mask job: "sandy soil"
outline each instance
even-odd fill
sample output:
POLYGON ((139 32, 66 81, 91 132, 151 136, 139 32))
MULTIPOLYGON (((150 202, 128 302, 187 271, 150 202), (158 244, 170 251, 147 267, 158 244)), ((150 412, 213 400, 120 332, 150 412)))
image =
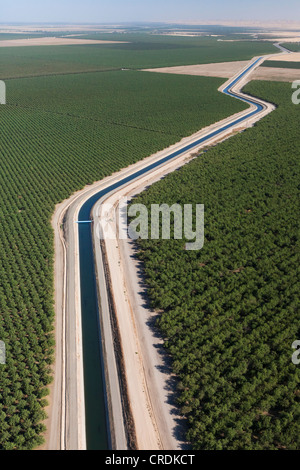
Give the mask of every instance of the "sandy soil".
MULTIPOLYGON (((134 257, 134 246, 130 240, 119 240, 105 240, 107 258, 114 297, 115 309, 119 324, 124 357, 129 396, 132 405, 132 409, 139 449, 157 449, 162 448, 167 450, 180 449, 183 444, 182 437, 182 429, 174 402, 174 379, 166 362, 166 356, 163 352, 163 341, 153 326, 156 314, 149 307, 145 301, 145 291, 138 261, 134 257)), ((135 194, 154 182, 166 174, 187 163, 195 154, 195 148, 177 159, 169 163, 121 189, 104 201, 117 206, 119 197, 135 194)), ((227 130, 223 136, 219 136, 211 139, 210 144, 215 143, 219 140, 233 134, 232 130, 227 130)), ((106 219, 113 221, 114 215, 112 211, 106 214, 106 219)), ((273 106, 268 106, 264 113, 269 113, 273 106)), ((199 132, 205 135, 209 128, 199 132)), ((208 145, 207 141, 199 147, 208 145)), ((252 124, 246 122, 245 127, 252 124)), ((101 286, 102 293, 105 286, 101 286)))
MULTIPOLYGON (((300 30, 300 21, 222 21, 218 20, 210 21, 190 21, 179 20, 178 25, 200 26, 203 25, 215 25, 217 24, 226 26, 247 27, 255 27, 265 29, 265 34, 282 34, 286 35, 295 34, 295 30, 300 30)), ((15 25, 11 23, 9 24, 2 24, 0 30, 9 31, 31 31, 35 32, 46 31, 106 31, 110 28, 117 29, 122 29, 123 25, 121 24, 101 24, 101 23, 93 25, 84 23, 55 25, 51 24, 44 24, 40 25, 34 24, 15 25)), ((166 24, 170 24, 170 28, 174 30, 174 22, 166 22, 166 24)))
MULTIPOLYGON (((275 42, 286 43, 284 42, 291 43, 295 43, 300 42, 300 38, 299 36, 297 37, 285 37, 279 38, 280 37, 265 38, 258 39, 262 41, 275 42)), ((241 39, 218 39, 218 41, 223 42, 241 42, 241 39)), ((242 41, 247 41, 247 39, 243 39, 242 41)), ((251 41, 253 41, 253 39, 248 39, 251 41)))
MULTIPOLYGON (((215 63, 209 64, 197 65, 161 68, 144 70, 150 72, 165 73, 212 77, 230 78, 242 69, 249 62, 245 61, 239 61, 235 62, 215 63)), ((274 68, 260 67, 254 71, 251 78, 254 80, 278 81, 291 82, 300 78, 300 70, 296 69, 282 68, 274 68)), ((293 61, 300 60, 300 53, 294 54, 284 54, 274 55, 274 57, 269 60, 286 61, 292 56, 293 61)))
POLYGON ((24 39, 6 40, 0 41, 0 47, 13 47, 36 46, 47 46, 70 45, 77 45, 98 44, 105 44, 124 43, 120 41, 108 41, 98 40, 76 39, 59 38, 49 37, 44 38, 36 38, 24 39))

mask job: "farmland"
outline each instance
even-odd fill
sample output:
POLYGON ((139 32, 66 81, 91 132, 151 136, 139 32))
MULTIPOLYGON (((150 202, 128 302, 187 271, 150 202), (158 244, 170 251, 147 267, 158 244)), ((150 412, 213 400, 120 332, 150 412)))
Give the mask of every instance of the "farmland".
POLYGON ((297 43, 286 43, 284 44, 286 48, 293 52, 300 52, 300 44, 299 42, 297 43))
POLYGON ((299 331, 299 299, 297 293, 299 281, 299 149, 297 144, 299 108, 291 103, 290 85, 264 82, 254 82, 246 86, 246 91, 277 104, 278 108, 256 126, 204 153, 188 165, 155 184, 133 201, 148 205, 155 203, 205 204, 205 242, 202 251, 184 251, 184 240, 142 240, 138 241, 139 257, 143 262, 152 307, 159 312, 158 325, 164 335, 166 347, 172 358, 173 370, 178 376, 178 402, 189 423, 188 437, 195 450, 225 450, 299 449, 299 369, 291 361, 291 346, 299 331))
POLYGON ((91 45, 74 46, 46 47, 37 46, 33 48, 27 47, 0 49, 1 79, 30 76, 65 74, 113 70, 124 68, 138 69, 204 63, 251 59, 253 56, 276 52, 275 46, 265 42, 236 42, 232 43, 220 42, 211 38, 182 38, 162 36, 151 36, 144 34, 97 34, 84 36, 85 39, 97 39, 123 41, 129 41, 129 44, 91 45))
POLYGON ((50 115, 63 116, 67 117, 93 121, 98 128, 102 125, 110 125, 118 131, 120 126, 148 131, 152 131, 162 135, 162 146, 176 141, 179 137, 183 137, 198 130, 208 122, 213 122, 215 116, 225 117, 235 111, 239 111, 245 108, 244 104, 232 100, 216 91, 221 84, 223 79, 216 79, 210 80, 204 77, 190 77, 163 75, 133 71, 115 72, 96 74, 49 77, 41 77, 33 79, 12 80, 7 83, 8 93, 11 97, 9 103, 9 109, 42 111, 50 115), (186 118, 182 124, 182 115, 186 118))
MULTIPOLYGON (((0 339, 5 341, 7 349, 7 365, 1 366, 0 387, 0 449, 29 449, 37 447, 43 440, 46 399, 52 379, 51 371, 54 349, 53 329, 54 321, 53 298, 53 235, 50 223, 55 204, 69 197, 73 192, 174 143, 204 126, 244 109, 243 103, 220 94, 216 90, 224 80, 213 78, 161 75, 141 72, 135 69, 165 66, 250 59, 255 55, 276 52, 272 44, 259 42, 226 43, 210 38, 181 38, 136 34, 94 35, 90 39, 129 40, 130 44, 91 46, 29 47, 0 49, 0 79, 7 79, 7 106, 0 106, 0 202, 0 273, 0 339)), ((190 439, 196 442, 198 438, 191 421, 190 439)), ((10 39, 9 35, 3 34, 0 39, 10 39)), ((182 375, 175 362, 174 370, 182 375)))
POLYGON ((218 79, 148 74, 136 71, 34 78, 7 81, 8 105, 0 107, 0 166, 0 221, 1 278, 0 289, 1 314, 0 319, 0 336, 7 346, 7 365, 1 366, 0 387, 0 449, 33 449, 43 441, 46 398, 51 380, 51 366, 54 346, 53 333, 53 236, 50 223, 55 204, 69 197, 72 192, 175 142, 204 126, 242 109, 244 105, 216 92, 222 80, 218 79))

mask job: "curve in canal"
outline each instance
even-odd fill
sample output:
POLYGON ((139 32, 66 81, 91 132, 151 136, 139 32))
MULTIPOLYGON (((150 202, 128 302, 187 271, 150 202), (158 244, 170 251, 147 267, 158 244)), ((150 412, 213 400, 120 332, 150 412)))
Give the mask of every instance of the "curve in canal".
POLYGON ((103 359, 101 347, 101 333, 99 325, 99 316, 92 235, 92 224, 88 223, 93 207, 98 200, 110 192, 119 188, 175 158, 228 129, 248 119, 263 110, 263 106, 253 99, 242 98, 231 90, 262 58, 262 56, 252 63, 236 78, 223 89, 223 93, 255 106, 254 110, 217 130, 213 131, 206 136, 196 141, 125 178, 94 195, 85 202, 80 210, 78 220, 79 242, 80 272, 83 354, 86 425, 87 450, 105 450, 111 448, 111 444, 106 399, 105 381, 103 370, 103 359))

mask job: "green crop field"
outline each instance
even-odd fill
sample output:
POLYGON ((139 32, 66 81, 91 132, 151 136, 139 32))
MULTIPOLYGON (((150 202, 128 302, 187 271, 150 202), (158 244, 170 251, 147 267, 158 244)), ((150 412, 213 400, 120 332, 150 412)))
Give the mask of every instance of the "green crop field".
POLYGON ((244 104, 216 92, 223 80, 218 79, 164 75, 136 71, 128 72, 119 71, 97 74, 44 77, 7 81, 7 106, 0 106, 0 274, 0 338, 7 346, 7 365, 1 366, 0 385, 0 449, 31 449, 42 442, 45 397, 48 393, 47 386, 51 381, 50 367, 53 357, 53 237, 50 221, 56 203, 65 199, 74 191, 174 143, 204 126, 244 109, 244 104))
POLYGON ((277 104, 278 108, 252 128, 203 153, 194 161, 155 184, 135 199, 134 203, 153 204, 205 204, 205 244, 201 251, 184 251, 184 240, 139 240, 139 258, 143 261, 149 294, 153 307, 159 311, 158 323, 173 361, 173 371, 178 375, 178 401, 189 424, 188 438, 195 449, 218 450, 257 449, 300 449, 299 428, 300 419, 299 390, 300 368, 292 363, 292 343, 299 338, 299 208, 299 147, 298 143, 300 106, 292 105, 290 85, 270 82, 254 82, 246 86, 246 91, 277 104))
POLYGON ((300 62, 296 62, 278 61, 266 61, 261 65, 264 67, 270 67, 285 68, 296 69, 300 69, 300 62))
POLYGON ((264 42, 219 42, 215 39, 207 38, 180 38, 164 36, 153 36, 135 33, 137 34, 94 35, 90 38, 100 39, 130 41, 126 44, 86 45, 74 46, 47 46, 0 48, 0 79, 29 76, 64 74, 100 71, 124 68, 140 69, 145 68, 182 65, 250 59, 254 56, 276 52, 276 48, 271 44, 264 42))

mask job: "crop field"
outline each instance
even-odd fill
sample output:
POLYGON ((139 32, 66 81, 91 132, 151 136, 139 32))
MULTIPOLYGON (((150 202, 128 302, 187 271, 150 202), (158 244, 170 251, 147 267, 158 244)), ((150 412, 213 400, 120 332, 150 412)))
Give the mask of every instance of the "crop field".
POLYGON ((29 34, 15 33, 0 33, 0 41, 5 40, 15 40, 19 39, 38 38, 43 37, 46 35, 44 34, 33 34, 27 33, 29 34))
POLYGON ((300 42, 298 43, 285 43, 284 46, 288 49, 293 52, 300 52, 300 42))
POLYGON ((152 36, 138 33, 134 34, 104 34, 83 36, 85 38, 129 41, 129 44, 86 45, 74 46, 47 46, 0 48, 0 62, 1 66, 0 79, 46 75, 66 74, 112 70, 124 68, 137 69, 183 65, 251 59, 255 55, 277 52, 276 48, 271 44, 264 42, 219 42, 215 39, 209 38, 182 38, 163 36, 152 36))
POLYGON ((7 345, 7 365, 1 366, 0 387, 0 449, 31 449, 41 444, 43 437, 47 387, 52 380, 50 367, 53 359, 53 237, 50 221, 56 203, 68 198, 71 193, 122 168, 174 143, 202 127, 244 109, 244 104, 216 92, 223 80, 206 78, 159 75, 136 71, 34 78, 7 81, 7 105, 0 107, 0 212, 0 337, 7 345))
POLYGON ((188 439, 196 450, 300 449, 299 424, 300 420, 299 391, 300 369, 292 363, 292 344, 299 336, 299 204, 299 106, 292 105, 290 85, 270 82, 253 82, 246 86, 246 91, 277 104, 278 108, 252 128, 203 153, 194 161, 155 184, 133 201, 149 206, 154 203, 205 204, 205 242, 202 251, 185 251, 183 240, 139 240, 139 257, 143 262, 152 306, 159 311, 158 325, 165 337, 165 344, 173 360, 173 370, 178 377, 178 401, 189 424, 188 439))
MULTIPOLYGON (((7 105, 0 107, 0 306, 0 339, 5 341, 7 349, 7 365, 1 366, 0 387, 0 449, 33 449, 43 442, 45 409, 54 351, 53 326, 53 236, 50 222, 55 204, 67 198, 75 191, 118 170, 176 142, 205 126, 243 109, 243 104, 217 92, 222 79, 145 73, 136 70, 122 71, 121 68, 136 68, 249 59, 255 55, 277 51, 270 43, 227 43, 205 38, 178 38, 137 34, 115 35, 115 39, 129 40, 130 44, 91 46, 25 47, 0 49, 0 79, 7 79, 7 105)), ((98 35, 97 39, 113 39, 113 35, 98 35)), ((4 33, 0 39, 8 39, 4 33)))

